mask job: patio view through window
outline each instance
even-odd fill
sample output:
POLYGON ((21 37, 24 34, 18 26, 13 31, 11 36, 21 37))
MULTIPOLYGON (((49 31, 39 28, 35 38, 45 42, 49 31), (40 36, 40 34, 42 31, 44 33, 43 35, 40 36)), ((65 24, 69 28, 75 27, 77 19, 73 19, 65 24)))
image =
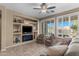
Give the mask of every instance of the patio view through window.
POLYGON ((71 34, 73 37, 77 35, 78 31, 78 17, 76 16, 72 16, 71 19, 71 27, 72 33, 71 34))
POLYGON ((45 31, 46 29, 45 33, 46 31, 46 35, 55 34, 55 31, 57 31, 57 36, 60 37, 73 37, 77 35, 78 25, 78 17, 76 16, 71 16, 69 20, 69 17, 58 18, 57 22, 55 24, 55 21, 53 20, 45 22, 45 31), (58 30, 55 30, 55 25, 57 24, 56 29, 58 30))
POLYGON ((48 22, 48 35, 54 34, 55 32, 55 24, 53 19, 51 22, 48 22))

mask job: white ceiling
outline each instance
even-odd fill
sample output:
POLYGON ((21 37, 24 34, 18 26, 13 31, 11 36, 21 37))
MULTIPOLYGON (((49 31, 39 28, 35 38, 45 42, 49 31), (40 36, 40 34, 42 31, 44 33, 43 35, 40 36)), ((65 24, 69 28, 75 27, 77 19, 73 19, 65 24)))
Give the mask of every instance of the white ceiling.
MULTIPOLYGON (((40 10, 35 10, 32 8, 36 7, 40 7, 40 4, 42 3, 2 3, 1 5, 5 6, 5 7, 18 12, 25 14, 25 15, 34 17, 39 18, 45 17, 51 15, 62 12, 62 11, 66 11, 71 9, 79 7, 79 3, 47 3, 49 7, 50 6, 56 6, 56 8, 51 10, 55 10, 55 12, 51 13, 52 12, 48 13, 44 14, 46 13, 40 13, 39 14, 40 10)), ((50 11, 50 10, 49 9, 49 11, 50 11)))

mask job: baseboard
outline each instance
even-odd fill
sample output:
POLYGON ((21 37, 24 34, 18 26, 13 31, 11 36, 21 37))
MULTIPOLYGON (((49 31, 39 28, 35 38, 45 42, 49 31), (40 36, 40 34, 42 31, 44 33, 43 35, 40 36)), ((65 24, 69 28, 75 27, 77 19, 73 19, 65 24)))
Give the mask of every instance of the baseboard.
POLYGON ((6 47, 5 49, 1 49, 1 52, 6 51, 6 47))
POLYGON ((16 44, 11 46, 6 47, 6 49, 14 47, 21 45, 26 44, 33 42, 35 42, 35 40, 30 41, 26 42, 16 44))

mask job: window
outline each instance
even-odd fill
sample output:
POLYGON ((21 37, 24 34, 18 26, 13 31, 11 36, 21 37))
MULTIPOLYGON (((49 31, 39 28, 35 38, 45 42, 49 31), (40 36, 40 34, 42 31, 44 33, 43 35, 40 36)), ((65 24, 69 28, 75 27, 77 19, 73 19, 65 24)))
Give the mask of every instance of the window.
POLYGON ((76 15, 72 16, 61 16, 57 17, 56 21, 55 23, 55 19, 50 20, 46 21, 43 22, 43 32, 45 35, 49 35, 54 34, 55 36, 63 38, 68 37, 75 37, 77 35, 78 31, 78 16, 76 15))
POLYGON ((42 33, 46 35, 56 34, 55 33, 55 22, 53 18, 53 20, 51 19, 52 20, 42 22, 42 33))
POLYGON ((70 28, 69 23, 69 17, 63 17, 63 37, 69 37, 70 28))
POLYGON ((71 16, 70 24, 71 30, 71 36, 73 37, 77 35, 78 29, 78 16, 76 14, 75 16, 71 16))
POLYGON ((48 31, 48 35, 55 34, 55 23, 53 19, 52 21, 51 21, 47 23, 48 31))
POLYGON ((57 35, 58 37, 62 37, 63 32, 62 27, 63 27, 62 18, 58 18, 57 21, 57 35))

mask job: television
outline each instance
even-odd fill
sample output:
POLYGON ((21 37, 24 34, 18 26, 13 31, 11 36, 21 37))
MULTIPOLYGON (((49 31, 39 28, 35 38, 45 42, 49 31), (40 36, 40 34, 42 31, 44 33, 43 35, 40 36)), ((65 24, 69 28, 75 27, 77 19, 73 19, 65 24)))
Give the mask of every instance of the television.
POLYGON ((22 29, 23 34, 32 33, 32 26, 23 26, 22 29))

